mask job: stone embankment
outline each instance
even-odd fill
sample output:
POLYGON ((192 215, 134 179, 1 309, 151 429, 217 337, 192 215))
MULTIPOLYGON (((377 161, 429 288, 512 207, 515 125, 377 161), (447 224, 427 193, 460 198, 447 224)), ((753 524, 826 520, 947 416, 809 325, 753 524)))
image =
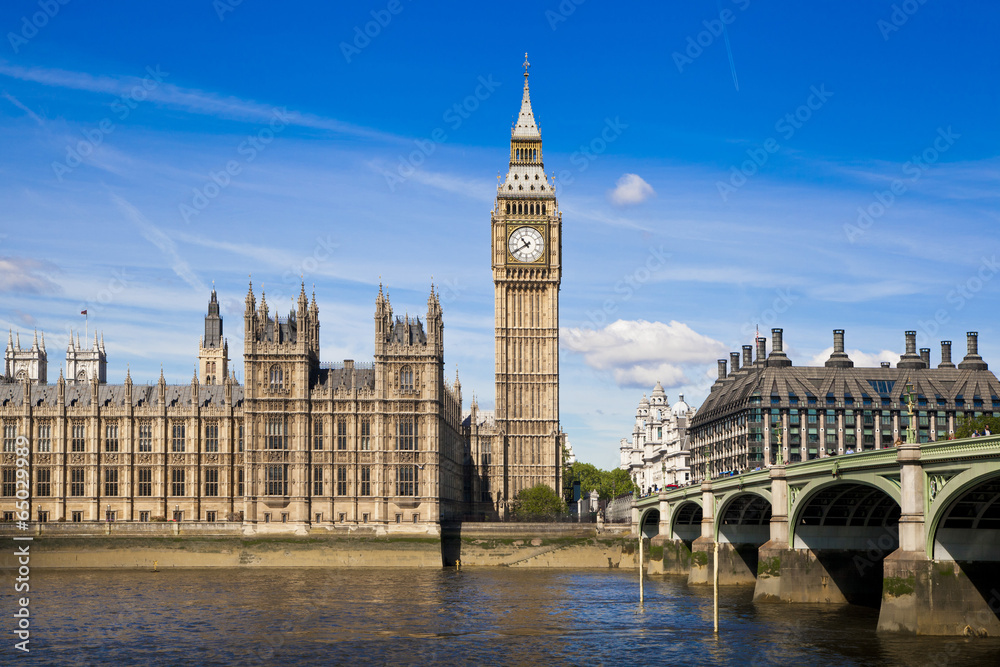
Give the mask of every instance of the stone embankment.
MULTIPOLYGON (((235 525, 217 524, 116 525, 112 531, 102 526, 81 526, 76 530, 45 531, 34 535, 30 545, 32 568, 87 568, 136 569, 268 567, 365 567, 422 568, 496 566, 540 568, 637 568, 636 544, 629 537, 629 526, 597 530, 593 525, 557 524, 464 524, 443 527, 440 536, 424 533, 379 533, 371 529, 313 529, 298 535, 288 532, 246 534, 235 525)), ((12 549, 0 551, 0 570, 17 567, 12 549)), ((4 539, 10 543, 14 534, 4 530, 4 539)))

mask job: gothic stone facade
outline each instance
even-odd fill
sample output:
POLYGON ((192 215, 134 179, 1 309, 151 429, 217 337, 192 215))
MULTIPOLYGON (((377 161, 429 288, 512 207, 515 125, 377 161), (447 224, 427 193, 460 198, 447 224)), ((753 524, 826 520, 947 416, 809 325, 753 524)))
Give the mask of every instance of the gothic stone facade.
POLYGON ((960 419, 984 414, 1000 415, 1000 383, 978 353, 977 332, 967 333, 968 353, 957 366, 951 361, 951 341, 941 341, 941 364, 932 369, 929 348, 916 349, 916 331, 905 332, 906 350, 894 368, 886 361, 878 368, 856 368, 844 350, 844 330, 834 330, 833 352, 823 367, 796 367, 783 351, 782 329, 773 329, 771 355, 766 354, 766 338, 757 338, 756 360, 752 360, 752 345, 743 346, 743 364, 738 353, 731 353, 732 369, 727 373, 726 360, 719 360, 719 377, 691 424, 691 465, 693 481, 791 462, 892 447, 906 439, 909 414, 904 388, 910 382, 916 395, 914 431, 920 443, 951 438, 960 419))
POLYGON ((420 319, 394 318, 388 298, 380 292, 376 302, 374 363, 322 364, 319 360, 319 315, 315 295, 309 304, 303 288, 296 309, 284 317, 270 316, 264 295, 258 307, 251 287, 246 299, 244 356, 246 383, 240 387, 229 374, 217 384, 166 385, 162 374, 157 385, 135 386, 128 374, 123 385, 103 385, 95 374, 86 384, 72 385, 61 376, 54 386, 8 376, 0 385, 0 425, 3 431, 0 495, 0 512, 10 521, 15 508, 14 444, 22 434, 30 441, 31 520, 44 521, 166 520, 201 521, 239 520, 257 530, 366 525, 391 530, 436 531, 439 522, 461 513, 463 445, 460 429, 461 388, 443 380, 443 321, 438 296, 432 291, 427 304, 426 330, 420 319))

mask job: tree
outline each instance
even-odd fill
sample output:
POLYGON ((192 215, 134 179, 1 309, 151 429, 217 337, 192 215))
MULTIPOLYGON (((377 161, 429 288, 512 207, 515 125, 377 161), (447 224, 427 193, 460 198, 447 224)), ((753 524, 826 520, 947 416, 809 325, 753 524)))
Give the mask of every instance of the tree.
POLYGON ((513 516, 519 520, 553 520, 567 513, 567 507, 565 502, 558 494, 545 484, 539 484, 533 487, 521 490, 515 497, 513 505, 513 516))
POLYGON ((956 427, 955 438, 966 438, 971 436, 974 431, 982 435, 988 427, 992 435, 1000 435, 1000 418, 986 415, 983 415, 977 418, 969 419, 964 417, 960 418, 956 427))
POLYGON ((628 471, 618 468, 608 471, 601 470, 592 464, 578 462, 568 469, 566 476, 567 482, 567 487, 571 489, 573 482, 579 481, 581 485, 581 493, 586 494, 593 490, 597 490, 600 497, 604 499, 610 499, 620 495, 633 492, 636 488, 629 475, 628 471))

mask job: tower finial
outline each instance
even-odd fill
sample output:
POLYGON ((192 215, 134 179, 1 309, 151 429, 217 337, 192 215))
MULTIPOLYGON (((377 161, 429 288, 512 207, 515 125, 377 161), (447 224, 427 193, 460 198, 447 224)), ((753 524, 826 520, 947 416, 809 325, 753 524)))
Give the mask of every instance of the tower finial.
POLYGON ((526 51, 525 54, 525 61, 523 64, 524 70, 525 68, 524 76, 527 81, 529 74, 528 70, 530 66, 530 64, 528 60, 528 55, 526 51))

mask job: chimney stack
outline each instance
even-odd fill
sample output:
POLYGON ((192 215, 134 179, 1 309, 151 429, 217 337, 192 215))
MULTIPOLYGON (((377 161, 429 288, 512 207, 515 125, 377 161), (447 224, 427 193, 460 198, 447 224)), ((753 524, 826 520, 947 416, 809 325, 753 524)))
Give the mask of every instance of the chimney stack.
POLYGON ((880 362, 880 367, 884 369, 887 369, 891 366, 890 362, 885 361, 881 361, 883 362, 880 362))
POLYGON ((743 357, 743 361, 742 365, 745 369, 753 364, 753 345, 742 345, 743 357))
POLYGON ((918 369, 925 368, 924 362, 917 353, 916 344, 916 331, 905 331, 906 350, 896 366, 901 369, 918 369))
POLYGON ((736 373, 740 368, 740 352, 730 352, 730 373, 736 373))
POLYGON ((952 345, 952 341, 941 341, 941 362, 937 368, 955 368, 955 365, 952 361, 951 355, 952 355, 951 349, 952 345))
POLYGON ((720 359, 717 361, 718 367, 718 380, 723 380, 727 378, 727 361, 724 359, 720 359))
POLYGON ((763 337, 758 337, 755 339, 757 348, 756 352, 757 356, 756 359, 756 363, 762 365, 766 365, 766 339, 763 337))
POLYGON ((930 368, 930 348, 920 348, 920 356, 924 363, 926 368, 930 368))
POLYGON ((849 359, 844 350, 844 329, 833 329, 834 343, 834 348, 830 357, 825 363, 826 367, 849 368, 854 366, 853 361, 849 359))
POLYGON ((967 345, 968 351, 962 362, 958 364, 958 369, 977 370, 988 370, 988 365, 982 359, 978 352, 978 332, 967 332, 967 345))
POLYGON ((783 330, 780 328, 772 328, 772 351, 768 358, 768 366, 775 366, 784 367, 793 365, 791 361, 783 351, 783 342, 782 338, 783 330))

